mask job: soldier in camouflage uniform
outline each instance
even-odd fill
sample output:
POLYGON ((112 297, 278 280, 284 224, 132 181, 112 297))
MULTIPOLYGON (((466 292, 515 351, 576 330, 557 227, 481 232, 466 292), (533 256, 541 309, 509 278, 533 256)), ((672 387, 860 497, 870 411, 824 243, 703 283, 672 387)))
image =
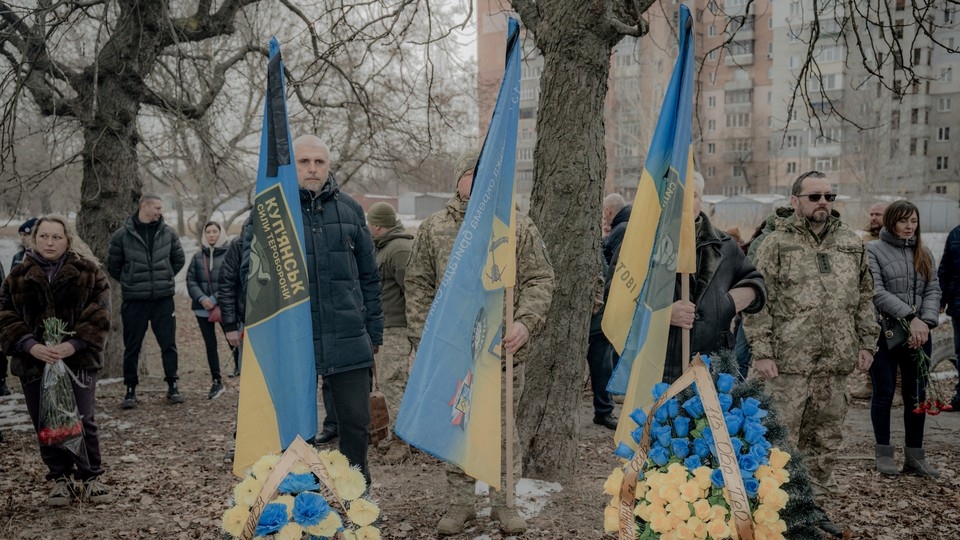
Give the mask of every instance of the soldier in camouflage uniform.
MULTIPOLYGON (((842 430, 847 408, 846 377, 856 368, 866 372, 872 363, 879 332, 872 303, 874 288, 865 250, 857 235, 831 213, 834 196, 830 184, 821 173, 815 171, 800 176, 793 186, 791 200, 795 213, 789 217, 776 219, 776 230, 764 239, 756 254, 756 268, 764 275, 768 289, 768 300, 762 312, 745 317, 745 329, 753 353, 755 370, 765 379, 779 414, 788 430, 791 444, 805 453, 816 495, 822 496, 838 489, 832 473, 843 436, 842 430)), ((843 534, 839 527, 825 520, 820 527, 832 535, 843 534)))
MULTIPOLYGON (((382 303, 385 317, 383 343, 376 355, 377 380, 379 388, 385 396, 390 415, 390 429, 391 435, 408 378, 411 346, 407 333, 405 291, 405 274, 412 247, 413 236, 405 230, 393 207, 383 201, 371 205, 367 218, 376 249, 376 259, 381 279, 382 303)), ((389 463, 396 464, 403 462, 410 456, 410 446, 393 436, 389 444, 384 460, 389 463)))
MULTIPOLYGON (((414 349, 418 346, 429 310, 443 277, 454 242, 465 215, 478 156, 475 150, 462 155, 456 166, 457 193, 447 204, 446 208, 432 215, 422 223, 415 238, 406 274, 406 313, 409 336, 414 349)), ((554 289, 554 272, 548 259, 544 243, 537 228, 529 217, 517 213, 517 276, 515 290, 514 326, 512 332, 504 338, 503 344, 509 353, 514 354, 514 406, 518 402, 523 388, 524 373, 523 361, 529 349, 523 347, 530 335, 537 332, 543 327, 554 289)), ((451 505, 438 526, 438 534, 456 534, 462 531, 466 522, 474 518, 474 481, 458 468, 448 464, 446 476, 451 489, 450 497, 451 505)), ((514 510, 505 508, 502 491, 492 495, 493 505, 492 519, 500 521, 500 528, 507 534, 517 534, 526 531, 526 522, 514 510)), ((514 477, 520 479, 519 439, 514 429, 514 477)))

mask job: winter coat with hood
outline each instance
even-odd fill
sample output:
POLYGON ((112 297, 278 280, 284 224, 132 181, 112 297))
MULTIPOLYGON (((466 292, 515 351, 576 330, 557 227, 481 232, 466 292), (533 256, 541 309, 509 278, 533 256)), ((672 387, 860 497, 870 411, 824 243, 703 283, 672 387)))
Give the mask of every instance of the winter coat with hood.
POLYGON ((185 257, 178 235, 175 230, 164 223, 162 217, 154 224, 146 225, 154 231, 154 237, 150 243, 139 232, 145 225, 140 223, 136 213, 125 221, 124 225, 113 234, 110 241, 107 262, 107 270, 109 275, 121 283, 123 300, 144 301, 163 299, 175 295, 175 275, 184 267, 185 257), (148 245, 153 246, 148 251, 148 245))
POLYGON ((382 295, 382 302, 386 328, 406 327, 405 300, 405 278, 406 268, 409 261, 414 236, 404 230, 404 226, 399 223, 387 231, 382 235, 374 239, 376 250, 376 259, 381 279, 382 295))
POLYGON ((602 252, 606 263, 608 267, 614 266, 615 259, 614 255, 618 252, 623 240, 632 209, 632 204, 627 204, 616 214, 611 222, 611 229, 609 235, 602 241, 602 252))
POLYGON ((315 359, 318 375, 323 376, 373 366, 373 347, 382 345, 384 323, 381 299, 381 287, 372 238, 367 227, 362 206, 340 190, 334 177, 331 173, 319 193, 300 189, 300 203, 303 222, 305 254, 309 278, 315 359))
MULTIPOLYGON (((696 274, 690 276, 690 286, 691 302, 696 305, 695 320, 691 333, 691 353, 711 354, 723 349, 733 349, 735 336, 731 331, 731 322, 738 313, 729 292, 733 288, 750 287, 756 294, 755 300, 744 309, 745 313, 758 313, 766 303, 766 288, 763 276, 754 267, 732 237, 714 227, 705 214, 701 213, 696 222, 696 249, 697 269, 696 274)), ((663 380, 671 383, 682 374, 681 327, 670 326, 663 380)), ((678 275, 674 298, 680 299, 681 282, 678 275)))
POLYGON ((76 349, 75 353, 63 361, 72 370, 96 370, 102 367, 102 352, 111 325, 110 286, 106 275, 97 264, 68 251, 62 266, 51 279, 29 250, 27 256, 11 272, 0 288, 0 346, 11 358, 11 373, 26 379, 41 377, 45 364, 26 352, 35 344, 44 340, 43 320, 55 316, 66 323, 66 330, 74 333, 69 340, 76 349))
POLYGON ((201 241, 200 249, 194 254, 187 272, 186 283, 189 295, 192 301, 191 308, 197 315, 205 317, 210 314, 203 308, 201 302, 205 299, 209 299, 215 304, 219 304, 220 279, 223 261, 228 249, 226 235, 221 233, 214 246, 207 245, 205 241, 201 241))
MULTIPOLYGON (((885 315, 895 318, 904 318, 913 313, 931 328, 935 328, 939 322, 939 310, 941 299, 941 292, 937 274, 933 272, 929 280, 915 270, 913 260, 916 243, 916 236, 909 239, 900 238, 886 229, 881 229, 879 240, 867 244, 870 269, 873 276, 875 292, 874 303, 879 316, 885 315)), ((932 262, 934 260, 931 251, 924 246, 923 247, 932 262)))
POLYGON ((249 272, 249 254, 252 235, 252 218, 248 217, 243 224, 241 233, 230 242, 221 264, 218 287, 218 299, 221 310, 221 325, 224 332, 238 331, 245 318, 246 298, 246 277, 249 272))

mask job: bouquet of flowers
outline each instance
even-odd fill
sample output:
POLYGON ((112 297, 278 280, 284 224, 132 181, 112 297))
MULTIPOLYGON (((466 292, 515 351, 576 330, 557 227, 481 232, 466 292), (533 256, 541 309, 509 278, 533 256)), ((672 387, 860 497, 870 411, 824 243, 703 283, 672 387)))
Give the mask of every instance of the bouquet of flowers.
MULTIPOLYGON (((66 448, 79 457, 85 457, 85 447, 83 443, 83 428, 71 382, 72 374, 62 360, 52 364, 45 364, 41 382, 40 416, 39 420, 38 439, 41 445, 66 448)), ((74 333, 66 331, 66 323, 55 317, 44 319, 44 341, 47 346, 55 346, 62 342, 63 338, 74 333)))
MULTIPOLYGON (((924 390, 925 400, 919 401, 912 412, 916 414, 926 414, 935 416, 942 412, 952 411, 953 407, 944 396, 939 384, 931 375, 931 360, 922 347, 914 349, 914 355, 918 365, 918 373, 916 385, 916 395, 921 396, 921 390, 924 390)), ((910 332, 909 323, 902 319, 898 320, 909 336, 910 332)))
POLYGON ((222 521, 223 528, 232 538, 291 540, 311 539, 377 540, 381 538, 379 530, 373 524, 381 513, 376 504, 363 497, 366 487, 365 479, 359 470, 350 466, 346 458, 338 451, 318 451, 298 438, 288 451, 306 457, 295 462, 284 461, 285 455, 266 455, 254 464, 246 478, 235 486, 233 493, 234 505, 223 514, 222 521), (254 530, 251 522, 253 511, 259 512, 254 530))
POLYGON ((822 538, 815 525, 825 517, 813 501, 807 472, 801 461, 784 449, 785 433, 758 383, 736 380, 736 365, 729 355, 719 357, 712 376, 708 375, 709 360, 694 363, 690 373, 672 385, 658 384, 652 389, 655 402, 648 417, 641 408, 628 415, 639 426, 630 434, 639 447, 636 452, 622 442, 615 453, 629 462, 625 467, 615 469, 604 485, 604 491, 613 498, 605 513, 605 527, 608 532, 620 531, 621 538, 650 539, 737 539, 745 529, 751 530, 755 539, 822 538), (623 515, 632 508, 632 519, 623 515))

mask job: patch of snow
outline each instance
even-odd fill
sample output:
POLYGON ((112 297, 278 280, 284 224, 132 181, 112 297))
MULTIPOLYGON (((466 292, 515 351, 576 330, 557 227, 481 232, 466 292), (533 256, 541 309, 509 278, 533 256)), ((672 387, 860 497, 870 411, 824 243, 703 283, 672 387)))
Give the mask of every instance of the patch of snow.
MULTIPOLYGON (((546 507, 548 497, 552 493, 558 493, 562 491, 562 486, 558 483, 548 482, 540 480, 522 478, 516 483, 515 503, 518 513, 527 520, 536 516, 546 507)), ((478 516, 485 517, 489 516, 492 510, 489 505, 490 488, 486 483, 478 481, 476 484, 475 495, 487 499, 483 500, 484 508, 477 512, 478 516)))

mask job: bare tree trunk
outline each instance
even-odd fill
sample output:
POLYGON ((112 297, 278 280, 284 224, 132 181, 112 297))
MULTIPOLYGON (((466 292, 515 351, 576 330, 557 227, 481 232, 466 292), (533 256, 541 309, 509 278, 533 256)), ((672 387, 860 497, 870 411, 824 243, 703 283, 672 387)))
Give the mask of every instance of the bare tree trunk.
POLYGON ((576 19, 567 13, 564 27, 549 25, 553 32, 537 34, 536 40, 544 58, 537 128, 538 142, 535 153, 535 181, 532 197, 531 215, 543 234, 556 273, 557 283, 545 329, 529 344, 535 352, 528 361, 527 380, 518 410, 525 476, 553 480, 567 478, 576 469, 579 425, 578 410, 581 398, 589 325, 594 288, 583 284, 593 284, 599 271, 601 204, 606 165, 604 145, 604 109, 611 48, 616 41, 612 35, 603 36, 580 29, 578 42, 571 44, 567 26, 576 19))

